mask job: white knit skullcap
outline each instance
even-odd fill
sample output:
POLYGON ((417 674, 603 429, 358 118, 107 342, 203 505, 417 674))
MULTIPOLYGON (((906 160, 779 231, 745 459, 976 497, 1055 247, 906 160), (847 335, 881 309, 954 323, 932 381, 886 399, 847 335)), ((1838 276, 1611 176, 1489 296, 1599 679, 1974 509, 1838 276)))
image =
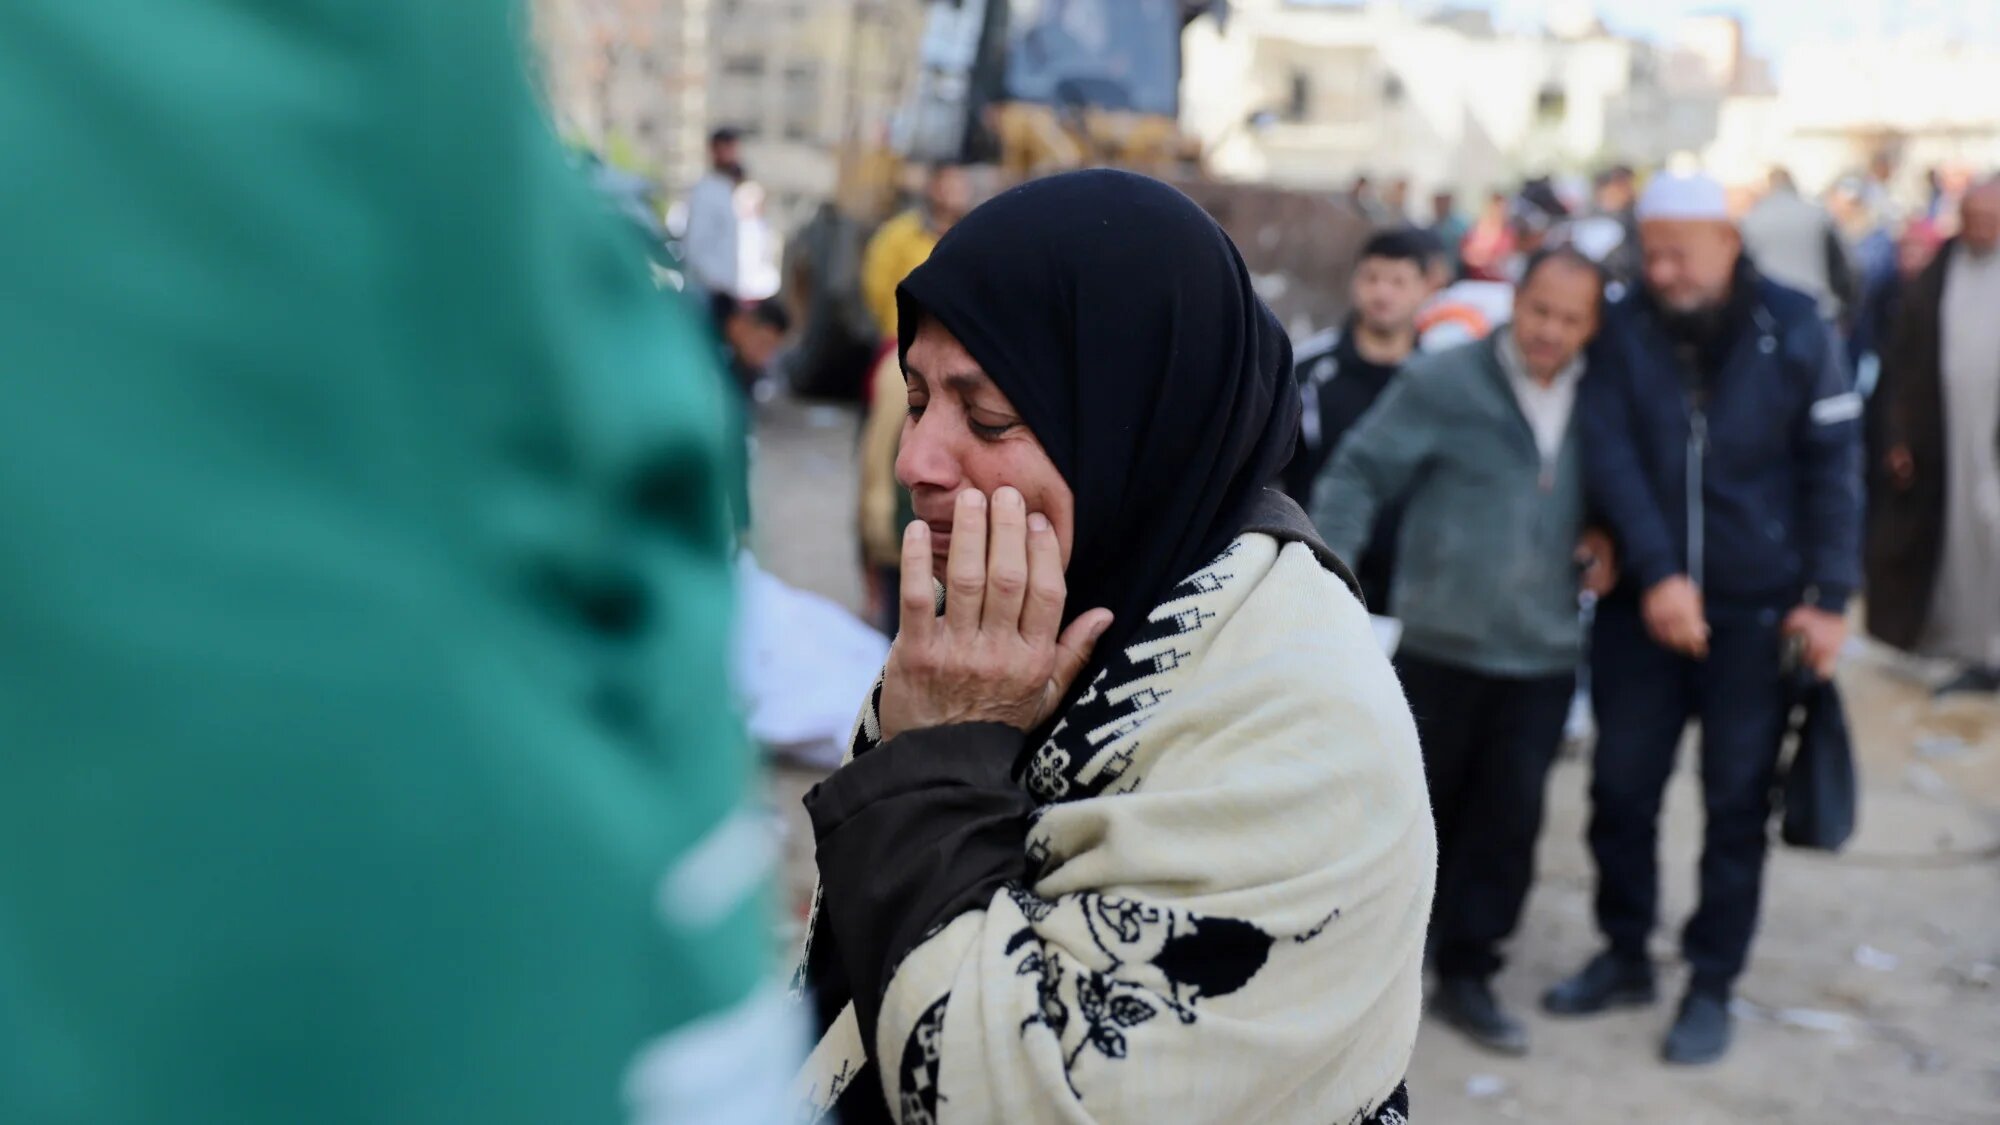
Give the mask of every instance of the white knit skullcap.
POLYGON ((1636 218, 1640 221, 1731 221, 1725 190, 1718 181, 1702 173, 1680 174, 1664 172, 1651 179, 1636 204, 1636 218))

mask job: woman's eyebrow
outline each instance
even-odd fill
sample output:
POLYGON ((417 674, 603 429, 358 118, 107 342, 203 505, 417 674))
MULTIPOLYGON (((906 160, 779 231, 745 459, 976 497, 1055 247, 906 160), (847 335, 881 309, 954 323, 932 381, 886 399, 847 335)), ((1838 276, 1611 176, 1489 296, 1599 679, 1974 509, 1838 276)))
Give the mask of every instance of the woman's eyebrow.
MULTIPOLYGON (((977 368, 945 375, 941 381, 944 387, 962 396, 971 396, 990 386, 991 380, 977 368)), ((905 360, 903 368, 906 383, 916 383, 928 390, 931 380, 921 369, 905 360)))
POLYGON ((945 376, 943 380, 945 386, 963 396, 971 396, 989 387, 991 382, 984 373, 976 371, 956 372, 945 376))

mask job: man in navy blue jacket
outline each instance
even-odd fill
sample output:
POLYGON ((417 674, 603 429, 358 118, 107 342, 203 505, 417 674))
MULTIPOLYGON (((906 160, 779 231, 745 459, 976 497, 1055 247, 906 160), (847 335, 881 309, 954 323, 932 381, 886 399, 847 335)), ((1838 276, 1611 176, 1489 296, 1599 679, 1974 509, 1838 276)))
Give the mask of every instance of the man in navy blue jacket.
POLYGON ((1860 574, 1860 407, 1839 349, 1810 297, 1762 278, 1746 258, 1719 184, 1705 177, 1661 175, 1639 202, 1646 284, 1614 307, 1595 347, 1579 406, 1589 501, 1617 537, 1625 581, 1598 609, 1592 644, 1592 677, 1600 734, 1595 758, 1589 838, 1599 875, 1596 916, 1610 948, 1543 999, 1552 1014, 1581 1015, 1653 1000, 1655 986, 1645 949, 1658 912, 1657 819, 1681 735, 1690 717, 1702 726, 1701 773, 1706 818, 1698 908, 1682 935, 1693 981, 1662 1052, 1669 1062, 1701 1065, 1722 1058, 1730 1042, 1729 994, 1745 963, 1756 923, 1774 776, 1788 710, 1781 668, 1790 656, 1828 676, 1845 638, 1844 610, 1860 574))

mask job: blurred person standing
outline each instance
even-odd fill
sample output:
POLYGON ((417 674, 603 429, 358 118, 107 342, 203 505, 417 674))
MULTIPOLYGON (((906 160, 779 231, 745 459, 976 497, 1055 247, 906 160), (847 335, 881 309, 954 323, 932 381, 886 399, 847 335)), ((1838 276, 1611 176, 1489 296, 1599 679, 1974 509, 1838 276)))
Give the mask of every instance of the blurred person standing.
POLYGON ((1893 181, 1896 169, 1896 161, 1887 151, 1879 151, 1870 156, 1866 173, 1859 185, 1857 193, 1861 203, 1871 217, 1872 224, 1879 229, 1890 228, 1904 221, 1906 217, 1903 209, 1896 201, 1893 181))
POLYGON ((1885 366, 1885 353, 1889 352, 1907 295, 1935 259, 1942 244, 1933 225, 1921 219, 1908 223, 1895 244, 1891 273, 1866 287, 1862 305, 1853 318, 1849 334, 1849 354, 1856 367, 1856 388, 1865 398, 1863 477, 1871 501, 1882 489, 1890 445, 1887 415, 1894 397, 1895 374, 1885 366))
POLYGON ((1554 180, 1546 176, 1527 179, 1509 206, 1510 221, 1514 231, 1513 254, 1505 265, 1505 279, 1512 285, 1521 279, 1528 260, 1544 247, 1559 242, 1565 237, 1574 212, 1559 192, 1554 180))
POLYGON ((1869 203, 1867 180, 1850 176, 1837 181, 1828 191, 1826 207, 1843 242, 1857 282, 1861 302, 1865 303, 1871 288, 1895 275, 1898 235, 1897 220, 1885 217, 1886 211, 1869 203))
POLYGON ((893 341, 897 334, 896 288, 905 277, 928 258, 938 239, 971 208, 972 185, 965 167, 952 163, 938 163, 927 168, 921 200, 885 223, 870 237, 863 255, 862 280, 865 297, 884 341, 893 341))
POLYGON ((738 271, 734 298, 744 301, 761 302, 776 296, 780 288, 779 260, 782 243, 771 222, 768 207, 768 194, 762 184, 746 180, 738 186, 734 195, 738 225, 738 271))
POLYGON ((1974 185, 1976 177, 1972 169, 1964 163, 1953 162, 1943 166, 1938 172, 1933 197, 1933 220, 1947 237, 1957 236, 1963 215, 1962 207, 1964 198, 1974 185))
POLYGON ((730 608, 721 385, 703 326, 653 286, 636 242, 567 166, 525 82, 515 24, 501 5, 254 5, 214 0, 23 0, 0 9, 0 111, 8 136, 0 196, 9 230, 0 315, 9 373, 0 383, 0 625, 10 658, 0 691, 0 1114, 7 1123, 770 1122, 802 1034, 768 971, 772 842, 746 805, 752 768, 724 681, 730 608))
POLYGON ((1694 717, 1701 727, 1700 771, 1705 811, 1699 906, 1682 935, 1693 978, 1662 1053, 1670 1063, 1703 1064, 1721 1059, 1732 1040, 1730 997, 1756 927, 1777 763, 1789 709, 1784 670, 1790 643, 1814 672, 1830 676, 1846 635, 1844 610, 1859 577, 1859 401, 1834 338, 1810 297, 1762 277, 1744 254, 1721 184, 1703 175, 1663 175, 1650 182, 1638 205, 1647 284, 1612 308, 1579 399, 1588 499, 1616 536, 1623 581, 1598 607, 1591 640, 1591 673, 1598 720, 1589 839, 1598 877, 1596 916, 1609 948, 1543 998, 1546 1011, 1580 1016, 1654 1000, 1655 984, 1646 945, 1658 918, 1658 813, 1685 726, 1694 717))
POLYGON ((1594 181, 1592 217, 1615 225, 1616 242, 1608 241, 1605 253, 1592 255, 1605 269, 1609 277, 1614 298, 1639 281, 1642 273, 1643 260, 1635 208, 1637 197, 1637 180, 1635 172, 1629 165, 1617 164, 1601 172, 1594 181))
POLYGON ((1910 287, 1885 364, 1888 446, 1870 529, 1868 623, 1871 633, 1895 647, 1954 660, 1962 671, 1938 690, 1941 695, 2000 691, 2000 177, 1969 190, 1961 205, 1960 231, 1910 287))
POLYGON ((1764 276, 1813 296, 1825 320, 1839 322, 1858 304, 1856 280, 1841 233, 1827 209, 1802 195, 1789 171, 1780 168, 1770 171, 1767 190, 1741 221, 1742 238, 1749 255, 1764 276))
POLYGON ((1514 280, 1539 251, 1566 238, 1569 212, 1546 178, 1526 181, 1520 194, 1508 205, 1508 258, 1497 266, 1498 278, 1464 277, 1438 289, 1418 312, 1419 349, 1426 352, 1440 352, 1470 341, 1483 339, 1513 313, 1515 297, 1514 280))
POLYGON ((1392 225, 1405 225, 1411 222, 1410 214, 1412 186, 1408 177, 1399 176, 1391 180, 1383 195, 1383 207, 1386 213, 1387 222, 1392 225))
MULTIPOLYGON (((1855 387, 1867 397, 1870 411, 1885 405, 1889 397, 1881 393, 1888 384, 1888 374, 1882 370, 1882 357, 1896 336, 1896 325, 1911 284, 1927 269, 1944 243, 1936 227, 1920 218, 1908 223, 1890 244, 1890 265, 1887 272, 1863 284, 1862 301, 1848 325, 1848 358, 1854 359, 1855 387)), ((1881 456, 1867 463, 1871 473, 1881 456)))
POLYGON ((1375 188, 1372 178, 1367 172, 1357 172, 1346 195, 1347 200, 1364 219, 1374 226, 1391 226, 1395 221, 1375 188))
POLYGON ((728 311, 728 302, 743 296, 744 227, 737 190, 748 182, 741 155, 741 132, 725 126, 710 134, 708 149, 710 168, 689 190, 683 258, 690 277, 704 297, 714 302, 715 319, 719 325, 728 311))
POLYGON ((1468 280, 1503 281, 1507 279, 1507 266, 1515 251, 1513 229, 1509 214, 1509 197, 1503 192, 1496 191, 1491 194, 1460 244, 1461 276, 1468 280))
POLYGON ((1462 244, 1471 226, 1459 212, 1455 192, 1449 189, 1441 189, 1433 193, 1431 201, 1431 220, 1428 230, 1444 248, 1448 274, 1447 283, 1460 277, 1462 244))
POLYGON ((1605 281, 1600 267, 1572 249, 1548 250, 1528 265, 1511 323, 1485 340, 1415 359, 1344 442, 1314 491, 1313 521, 1334 553, 1353 558, 1369 544, 1378 511, 1403 503, 1398 579, 1387 610, 1404 623, 1396 667, 1418 726, 1439 840, 1440 874, 1430 942, 1440 980, 1429 1010, 1485 1047, 1508 1054, 1526 1053, 1526 1026, 1500 1006, 1489 984, 1503 964, 1498 947, 1515 930, 1533 875, 1546 779, 1565 731, 1582 650, 1578 574, 1594 594, 1608 593, 1613 575, 1608 539, 1584 530, 1583 468, 1572 415, 1587 344, 1598 324, 1605 281))
POLYGON ((883 225, 869 241, 862 262, 862 286, 882 337, 873 369, 859 457, 858 524, 871 620, 891 637, 897 630, 902 529, 915 517, 908 493, 895 479, 894 466, 907 413, 907 398, 902 370, 893 346, 897 336, 896 289, 912 270, 927 260, 937 240, 971 209, 972 183, 964 167, 948 163, 934 165, 928 170, 921 202, 883 225))
MULTIPOLYGON (((1302 433, 1298 451, 1283 475, 1285 492, 1309 511, 1315 482, 1352 426, 1367 413, 1417 348, 1416 314, 1429 294, 1429 246, 1420 232, 1403 229, 1377 232, 1364 245, 1351 285, 1353 310, 1344 326, 1311 336, 1297 347, 1295 371, 1303 406, 1302 433)), ((1387 603, 1393 562, 1395 513, 1385 512, 1367 550, 1353 555, 1367 604, 1378 607, 1387 603)))

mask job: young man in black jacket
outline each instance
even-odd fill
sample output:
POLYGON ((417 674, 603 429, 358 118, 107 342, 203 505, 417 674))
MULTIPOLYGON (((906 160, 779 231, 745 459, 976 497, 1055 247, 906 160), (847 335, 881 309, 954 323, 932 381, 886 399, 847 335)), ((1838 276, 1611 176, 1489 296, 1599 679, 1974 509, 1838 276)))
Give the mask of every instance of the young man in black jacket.
POLYGON ((1599 877, 1596 913, 1610 948, 1544 998, 1555 1014, 1582 1015, 1654 999, 1653 974, 1645 949, 1658 912, 1657 819, 1684 726, 1691 717, 1702 724, 1701 773, 1706 816, 1699 907, 1683 933, 1693 981, 1663 1052, 1670 1063, 1711 1063, 1726 1054, 1731 1034, 1728 1000, 1755 931, 1775 771, 1788 708, 1782 672, 1790 645, 1820 675, 1829 675, 1846 636, 1844 610, 1859 577, 1861 400, 1853 391, 1844 357, 1811 298, 1761 277, 1745 257, 1719 183, 1702 176, 1660 176, 1640 201, 1645 285, 1613 308, 1596 345, 1579 403, 1589 500, 1617 537, 1624 583, 1598 607, 1591 648, 1598 726, 1589 838, 1599 877))
MULTIPOLYGON (((1367 413, 1417 347, 1416 315, 1432 291, 1428 271, 1438 243, 1425 233, 1406 228, 1378 232, 1365 243, 1352 283, 1353 311, 1343 326, 1306 339, 1298 347, 1294 366, 1304 406, 1300 449, 1284 474, 1285 491, 1310 512, 1314 484, 1351 428, 1367 413)), ((1393 510, 1384 512, 1366 551, 1353 560, 1368 605, 1379 608, 1387 602, 1397 516, 1393 510)))

